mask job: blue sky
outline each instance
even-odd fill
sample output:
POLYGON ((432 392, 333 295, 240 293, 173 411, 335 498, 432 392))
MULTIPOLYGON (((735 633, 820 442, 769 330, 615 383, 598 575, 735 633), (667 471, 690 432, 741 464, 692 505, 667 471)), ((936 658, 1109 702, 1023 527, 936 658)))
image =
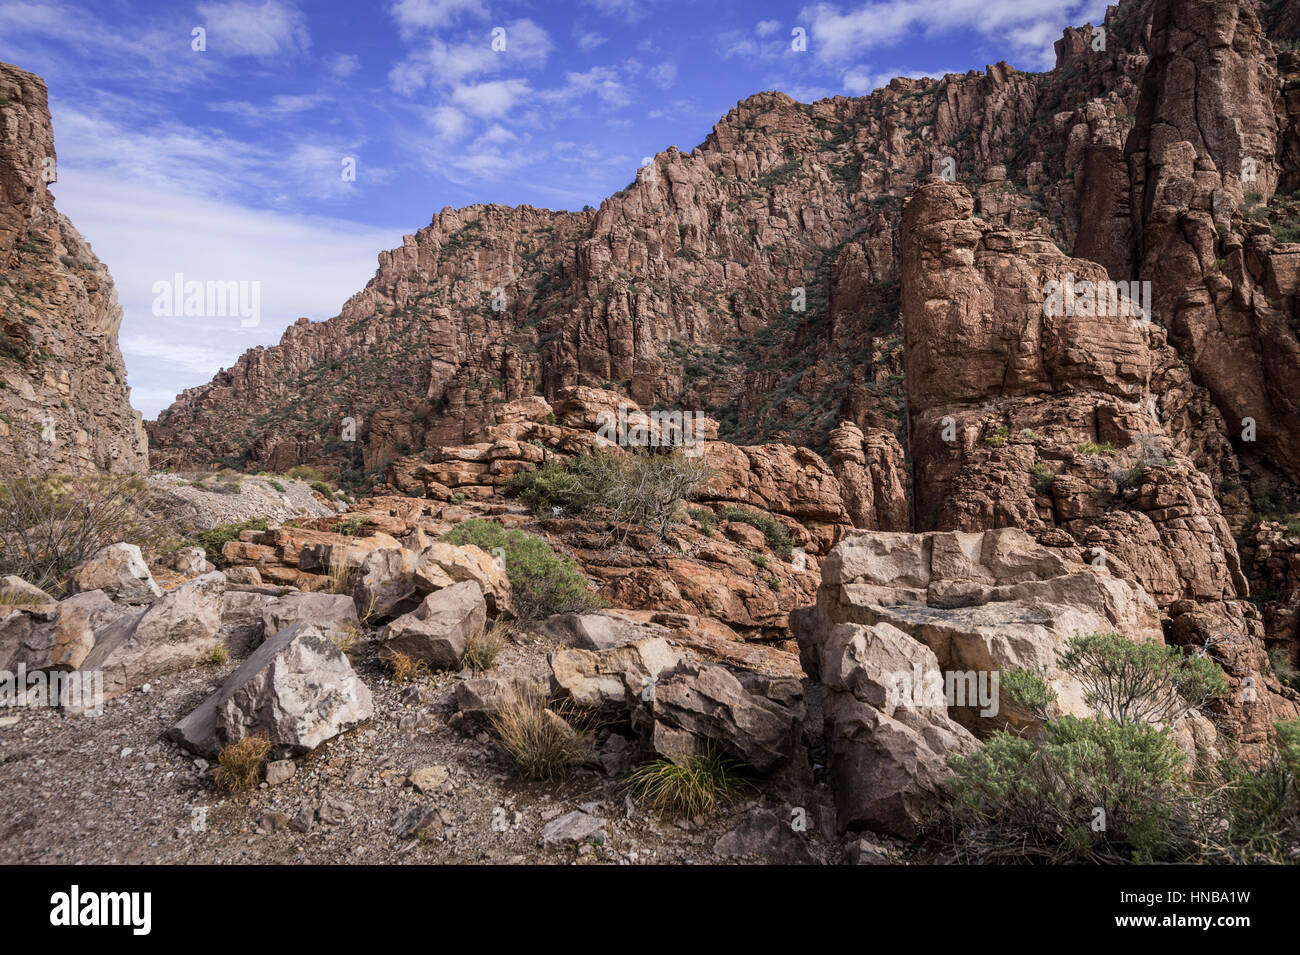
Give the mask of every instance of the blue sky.
POLYGON ((1004 59, 1025 70, 1048 69, 1063 26, 1101 21, 1106 0, 845 0, 841 3, 633 0, 498 3, 491 0, 95 0, 0 0, 0 59, 42 75, 48 83, 59 160, 55 199, 112 271, 125 315, 120 337, 135 406, 151 419, 183 388, 203 383, 250 346, 273 343, 295 318, 327 319, 373 275, 378 250, 394 247, 443 207, 491 201, 571 210, 600 201, 632 180, 640 160, 671 145, 691 150, 738 100, 760 90, 779 89, 804 102, 835 94, 864 95, 893 77, 965 72, 1004 59), (237 317, 161 317, 154 315, 155 284, 180 272, 187 280, 260 282, 260 321, 250 328, 237 317), (355 181, 344 179, 344 160, 355 159, 355 181), (807 49, 795 50, 795 28, 803 31, 807 49), (197 27, 207 49, 194 50, 197 27))

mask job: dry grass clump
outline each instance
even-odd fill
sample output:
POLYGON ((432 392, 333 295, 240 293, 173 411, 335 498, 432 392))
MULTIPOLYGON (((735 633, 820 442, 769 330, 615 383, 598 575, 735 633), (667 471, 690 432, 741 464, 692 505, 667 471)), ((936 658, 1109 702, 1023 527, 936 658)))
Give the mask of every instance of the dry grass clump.
POLYGON ((463 660, 463 664, 476 671, 485 671, 492 668, 498 655, 511 639, 514 631, 513 623, 501 620, 497 620, 488 627, 467 639, 463 660))
POLYGON ((218 755, 218 769, 215 777, 218 788, 229 793, 248 791, 256 787, 272 747, 270 740, 258 735, 251 735, 223 747, 218 755))
POLYGON ((573 726, 571 721, 581 721, 581 717, 572 707, 565 704, 551 705, 540 688, 532 687, 520 692, 516 699, 500 707, 492 719, 492 725, 503 747, 523 775, 536 780, 555 780, 567 776, 589 756, 592 746, 590 734, 573 726))
POLYGON ((223 641, 219 641, 213 647, 205 660, 210 664, 219 666, 224 664, 229 660, 230 652, 228 647, 223 641))
POLYGON ((407 682, 429 679, 431 674, 427 661, 415 658, 401 651, 391 648, 385 648, 381 654, 381 660, 388 668, 394 680, 401 682, 407 682))
POLYGON ((355 624, 348 624, 340 630, 329 630, 328 637, 343 654, 350 655, 356 650, 359 642, 363 636, 361 629, 355 624))
POLYGON ((707 814, 721 806, 735 802, 756 789, 751 779, 752 773, 746 765, 725 755, 711 744, 703 752, 673 759, 661 758, 640 767, 628 779, 626 785, 640 804, 663 818, 694 817, 707 814))

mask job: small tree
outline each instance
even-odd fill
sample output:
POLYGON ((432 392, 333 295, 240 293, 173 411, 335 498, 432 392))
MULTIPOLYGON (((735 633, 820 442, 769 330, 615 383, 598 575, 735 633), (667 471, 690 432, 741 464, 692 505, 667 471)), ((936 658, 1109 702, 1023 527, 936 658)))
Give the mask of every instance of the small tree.
POLYGON ((1209 658, 1185 655, 1180 647, 1151 642, 1135 643, 1113 633, 1095 633, 1071 638, 1057 665, 1083 684, 1085 702, 1098 713, 1122 723, 1142 723, 1175 725, 1188 714, 1227 692, 1228 686, 1221 669, 1209 658))

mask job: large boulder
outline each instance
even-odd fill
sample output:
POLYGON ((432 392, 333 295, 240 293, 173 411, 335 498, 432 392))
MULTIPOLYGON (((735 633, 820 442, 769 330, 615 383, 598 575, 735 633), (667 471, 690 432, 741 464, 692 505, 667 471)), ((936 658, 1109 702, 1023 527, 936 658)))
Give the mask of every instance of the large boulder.
POLYGON ((869 627, 856 624, 836 624, 824 633, 800 637, 806 664, 824 686, 823 710, 829 762, 840 829, 870 829, 910 838, 941 805, 950 774, 945 763, 951 755, 969 752, 978 744, 973 736, 949 717, 944 699, 933 700, 913 684, 920 678, 943 673, 932 650, 891 625, 884 623, 869 627))
POLYGON ((788 706, 747 690, 737 677, 722 666, 683 663, 671 672, 662 675, 647 694, 651 718, 648 730, 648 748, 671 758, 690 756, 713 746, 767 774, 771 774, 787 763, 794 752, 798 736, 799 715, 788 706))
POLYGON ((221 598, 220 609, 221 624, 220 638, 232 652, 239 656, 245 655, 264 639, 264 619, 267 608, 278 598, 272 595, 228 588, 221 598))
MULTIPOLYGON (((627 645, 647 636, 647 626, 639 624, 622 616, 598 612, 584 614, 572 613, 556 614, 539 623, 536 630, 570 647, 592 651, 605 650, 627 645)), ((666 628, 658 628, 666 633, 666 628)))
POLYGON ((417 609, 394 620, 380 633, 384 648, 427 662, 436 669, 459 669, 468 639, 484 630, 487 618, 485 601, 477 583, 464 581, 429 594, 417 609))
POLYGON ((271 635, 299 623, 307 623, 313 625, 329 638, 342 641, 359 629, 360 623, 354 601, 350 595, 312 592, 292 592, 284 595, 267 604, 263 610, 262 617, 264 635, 271 635))
POLYGON ((219 640, 221 625, 221 599, 226 583, 223 573, 213 572, 185 582, 162 596, 146 609, 119 618, 96 631, 94 646, 81 662, 80 670, 104 670, 105 697, 110 697, 157 676, 197 665, 209 657, 219 640))
POLYGON ((642 639, 626 646, 600 651, 565 649, 551 654, 549 658, 554 695, 571 698, 579 707, 624 712, 636 709, 641 701, 649 699, 660 676, 677 665, 679 657, 664 638, 642 639))
POLYGON ((182 547, 170 554, 166 561, 166 565, 177 572, 186 576, 197 576, 217 569, 207 560, 205 551, 198 547, 182 547))
POLYGON ((345 655, 318 628, 300 622, 269 637, 235 671, 224 685, 170 730, 168 736, 193 753, 209 757, 217 755, 223 746, 251 735, 261 735, 271 741, 275 759, 307 753, 351 726, 374 715, 372 694, 353 671, 345 655))
POLYGON ((38 605, 54 603, 55 599, 43 590, 14 575, 7 575, 0 578, 0 600, 6 605, 38 605))
POLYGON ((69 582, 70 593, 103 590, 109 597, 128 603, 141 604, 151 602, 163 593, 154 580, 138 546, 120 542, 103 547, 71 572, 69 582))
POLYGON ((48 604, 10 613, 0 620, 0 670, 13 671, 21 663, 29 670, 48 669, 77 670, 95 644, 95 631, 123 613, 102 591, 90 591, 71 596, 55 604, 48 604))
MULTIPOLYGON (((815 651, 836 623, 889 624, 931 649, 942 672, 987 673, 1013 668, 1047 668, 1049 684, 1057 691, 1061 712, 1088 714, 1079 684, 1055 668, 1056 657, 1073 635, 1092 632, 1119 632, 1136 641, 1164 641, 1158 612, 1147 593, 1109 574, 1106 569, 1068 560, 1065 555, 1040 545, 1018 528, 1004 528, 985 532, 867 533, 852 535, 837 545, 823 564, 821 586, 815 607, 792 614, 792 627, 799 639, 805 671, 812 675, 819 664, 815 651)), ((961 706, 951 714, 959 723, 981 733, 1006 724, 1009 711, 981 717, 977 707, 961 706)))
POLYGON ((416 554, 405 547, 379 549, 371 552, 362 559, 351 580, 351 594, 362 616, 368 620, 384 620, 413 610, 419 602, 416 586, 415 572, 417 561, 416 554))
POLYGON ((488 612, 494 616, 500 614, 513 615, 512 593, 510 581, 505 571, 489 553, 474 545, 456 546, 438 542, 429 545, 420 553, 415 570, 415 584, 422 591, 427 592, 445 588, 464 581, 473 581, 478 585, 485 599, 488 612))

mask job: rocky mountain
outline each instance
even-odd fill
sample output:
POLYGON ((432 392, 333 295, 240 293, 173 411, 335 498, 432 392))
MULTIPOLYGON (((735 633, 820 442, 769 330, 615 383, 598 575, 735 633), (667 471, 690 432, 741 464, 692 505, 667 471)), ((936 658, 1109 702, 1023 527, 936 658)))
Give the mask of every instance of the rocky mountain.
POLYGON ((139 412, 130 407, 125 369, 116 338, 123 315, 108 271, 65 216, 58 212, 48 188, 58 174, 45 84, 38 76, 0 62, 0 476, 40 473, 138 472, 147 466, 147 439, 139 412))
MULTIPOLYGON (((527 442, 571 452, 544 421, 520 433, 516 403, 540 396, 563 410, 584 387, 649 408, 700 409, 718 421, 726 500, 741 500, 782 521, 819 556, 852 528, 926 532, 1014 528, 1139 587, 1156 602, 1167 640, 1216 650, 1243 686, 1269 688, 1258 701, 1219 715, 1249 744, 1296 706, 1271 675, 1268 650, 1296 655, 1295 612, 1269 603, 1277 546, 1238 552, 1257 520, 1295 511, 1300 360, 1300 56, 1295 39, 1300 2, 1133 0, 1108 9, 1104 24, 1064 30, 1053 71, 1027 75, 1005 64, 941 80, 898 80, 869 96, 800 104, 777 92, 744 100, 689 154, 670 148, 597 210, 570 214, 492 206, 443 211, 399 249, 381 254, 377 276, 329 322, 298 321, 276 347, 252 351, 208 385, 188 391, 151 426, 158 461, 283 469, 306 460, 350 479, 381 473, 393 489, 437 499, 491 499, 511 472, 534 465, 527 442), (808 515, 780 481, 747 495, 746 469, 812 474, 779 441, 817 450, 831 465, 818 480, 837 501, 838 516, 808 515)), ((620 593, 621 603, 654 604, 644 593, 620 593)))

